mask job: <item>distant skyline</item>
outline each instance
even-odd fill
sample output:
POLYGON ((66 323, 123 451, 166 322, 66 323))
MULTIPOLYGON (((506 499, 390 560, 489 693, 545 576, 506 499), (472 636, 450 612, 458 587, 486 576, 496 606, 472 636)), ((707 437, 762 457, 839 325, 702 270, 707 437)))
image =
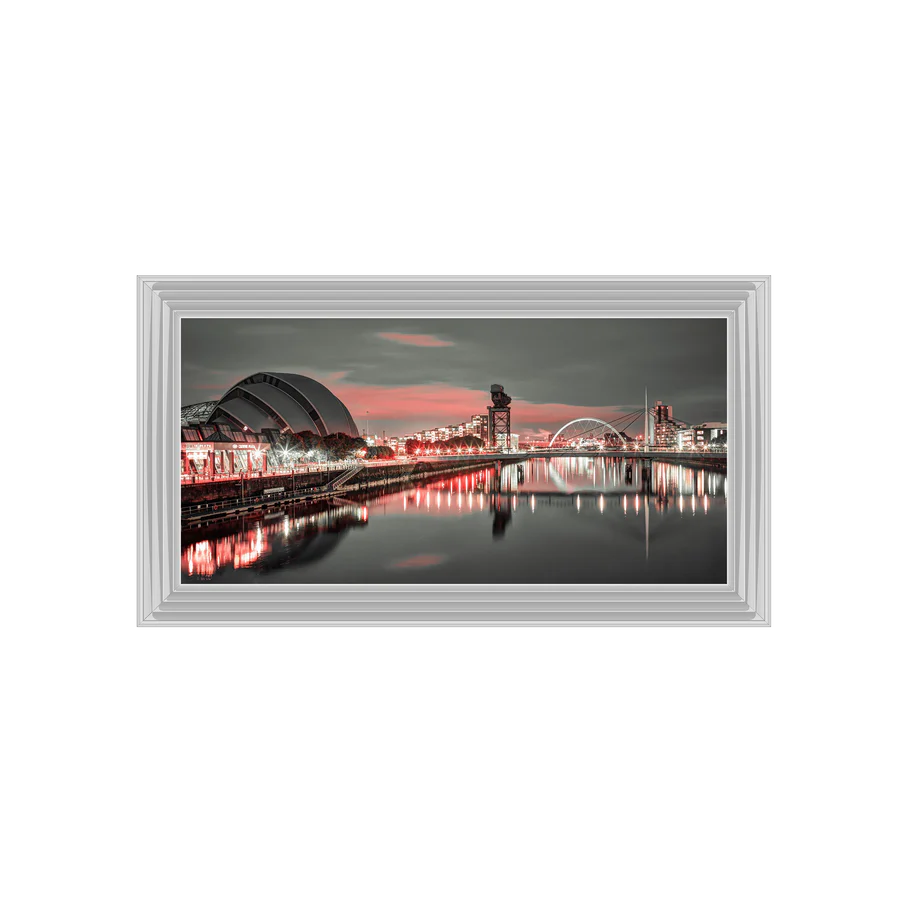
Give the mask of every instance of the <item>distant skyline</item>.
POLYGON ((512 397, 512 430, 527 438, 548 435, 572 419, 590 415, 606 420, 643 405, 646 384, 651 405, 658 399, 672 406, 675 417, 688 422, 725 421, 727 373, 726 320, 709 318, 687 319, 218 319, 182 319, 182 405, 216 399, 241 379, 258 371, 297 372, 321 381, 346 404, 362 432, 368 417, 370 432, 395 436, 467 420, 490 405, 490 383, 501 383, 512 397))

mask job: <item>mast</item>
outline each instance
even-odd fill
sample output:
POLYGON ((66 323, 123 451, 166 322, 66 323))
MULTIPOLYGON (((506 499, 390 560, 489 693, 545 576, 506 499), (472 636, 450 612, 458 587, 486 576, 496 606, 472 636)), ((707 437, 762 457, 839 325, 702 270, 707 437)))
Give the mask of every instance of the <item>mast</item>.
POLYGON ((645 452, 649 447, 649 413, 648 400, 647 387, 645 384, 645 404, 644 427, 644 446, 645 452))

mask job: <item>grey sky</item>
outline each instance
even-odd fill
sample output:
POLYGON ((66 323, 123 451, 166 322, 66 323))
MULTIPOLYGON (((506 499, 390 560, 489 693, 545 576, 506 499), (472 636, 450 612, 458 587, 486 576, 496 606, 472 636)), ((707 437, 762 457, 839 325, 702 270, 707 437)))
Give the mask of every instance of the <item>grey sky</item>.
POLYGON ((296 371, 321 379, 346 403, 359 424, 367 409, 377 410, 377 427, 395 433, 450 423, 458 407, 460 421, 487 406, 489 384, 499 381, 513 397, 514 430, 529 432, 560 427, 560 419, 587 409, 610 412, 610 408, 643 406, 645 383, 652 403, 656 398, 672 404, 675 416, 688 422, 726 419, 726 320, 698 319, 420 319, 184 319, 182 325, 182 404, 217 398, 239 379, 258 371, 296 371))

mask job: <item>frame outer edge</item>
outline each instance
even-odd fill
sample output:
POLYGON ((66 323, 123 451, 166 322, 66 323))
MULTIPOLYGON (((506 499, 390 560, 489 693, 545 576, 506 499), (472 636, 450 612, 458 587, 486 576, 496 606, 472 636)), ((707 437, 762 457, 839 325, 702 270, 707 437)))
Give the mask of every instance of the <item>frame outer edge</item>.
MULTIPOLYGON (((743 569, 752 616, 679 621, 670 619, 614 620, 586 616, 584 620, 536 621, 525 612, 516 621, 484 619, 442 621, 438 610, 435 616, 377 621, 346 618, 332 619, 292 617, 251 619, 223 610, 210 612, 210 616, 186 614, 175 619, 155 614, 166 599, 165 590, 173 575, 165 568, 172 565, 166 544, 167 504, 165 496, 166 470, 175 468, 166 464, 167 434, 174 426, 166 420, 167 408, 173 407, 176 380, 171 377, 175 339, 175 318, 160 292, 168 286, 162 279, 137 276, 138 504, 138 596, 137 625, 156 627, 211 625, 236 626, 510 626, 725 626, 770 626, 771 556, 771 359, 771 321, 769 310, 771 276, 752 278, 704 277, 662 277, 509 279, 522 286, 578 281, 600 290, 612 283, 632 282, 637 287, 654 281, 661 290, 706 284, 749 292, 743 302, 745 331, 736 342, 734 364, 737 396, 742 420, 742 503, 749 508, 741 518, 743 569)), ((354 280, 362 290, 377 290, 388 278, 358 279, 260 278, 253 281, 304 286, 315 280, 327 296, 331 281, 335 288, 354 280)), ((211 282, 217 290, 234 290, 251 279, 188 278, 166 279, 197 287, 208 294, 211 282)), ((447 279, 411 279, 446 289, 460 281, 488 286, 500 279, 447 279)))

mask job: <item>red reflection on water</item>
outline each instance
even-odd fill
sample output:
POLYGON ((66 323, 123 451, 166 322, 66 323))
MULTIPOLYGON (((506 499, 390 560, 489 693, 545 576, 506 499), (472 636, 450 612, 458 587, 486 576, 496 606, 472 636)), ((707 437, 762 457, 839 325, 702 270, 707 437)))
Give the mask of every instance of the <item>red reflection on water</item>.
MULTIPOLYGON (((484 511, 494 518, 493 537, 500 538, 517 512, 519 494, 527 511, 570 509, 588 517, 621 508, 627 529, 640 513, 648 523, 650 514, 666 515, 670 511, 684 516, 689 505, 691 515, 705 515, 727 503, 727 476, 725 472, 697 470, 681 464, 637 459, 541 458, 521 463, 490 466, 458 476, 423 481, 413 486, 379 492, 363 491, 329 502, 328 509, 306 507, 281 513, 267 514, 264 520, 248 526, 246 519, 234 525, 240 532, 215 538, 227 525, 206 527, 195 536, 205 538, 183 546, 182 571, 186 578, 203 579, 213 577, 220 569, 278 566, 289 556, 294 561, 304 543, 318 534, 373 524, 378 529, 384 514, 444 516, 476 515, 484 511)), ((446 558, 436 554, 421 554, 383 563, 389 568, 415 568, 437 566, 446 558)), ((194 535, 185 530, 184 539, 190 541, 194 535)))
POLYGON ((209 541, 202 541, 188 548, 187 567, 190 575, 210 575, 214 573, 217 567, 214 561, 212 547, 209 541))
POLYGON ((435 554, 421 554, 396 561, 390 564, 390 568, 419 568, 437 565, 442 562, 447 558, 445 555, 435 554))
POLYGON ((261 527, 257 526, 256 533, 251 536, 249 540, 239 540, 235 542, 233 564, 235 569, 244 568, 250 566, 258 560, 262 554, 269 549, 269 542, 261 527))

